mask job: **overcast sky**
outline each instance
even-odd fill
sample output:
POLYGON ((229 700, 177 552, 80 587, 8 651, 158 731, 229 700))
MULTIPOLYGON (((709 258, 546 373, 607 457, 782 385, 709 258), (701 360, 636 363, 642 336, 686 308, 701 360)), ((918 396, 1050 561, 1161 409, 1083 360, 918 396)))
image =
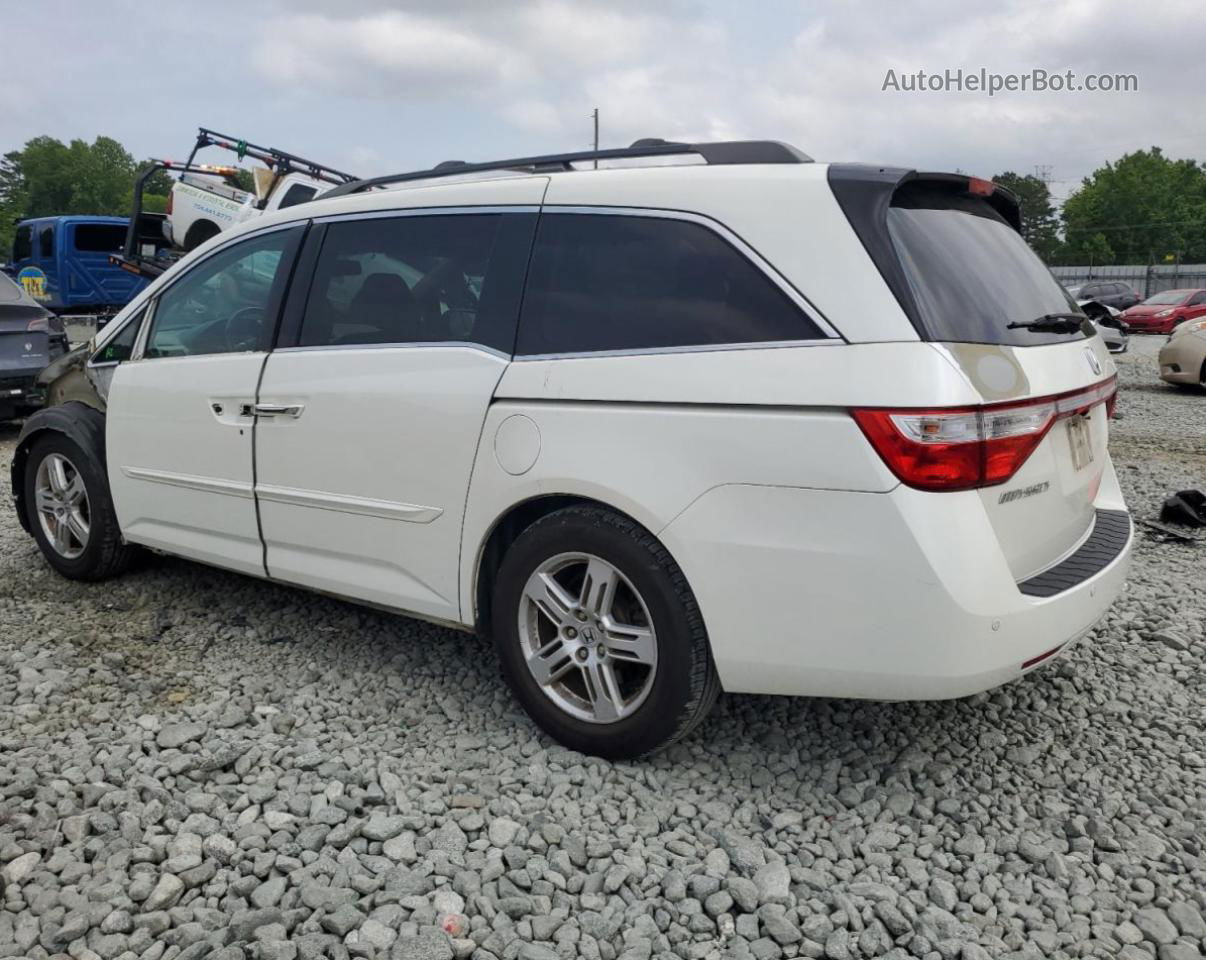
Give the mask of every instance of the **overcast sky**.
POLYGON ((682 139, 765 138, 788 140, 819 160, 860 160, 986 174, 1048 167, 1054 195, 1064 197, 1095 167, 1130 150, 1159 144, 1171 155, 1206 159, 1206 13, 1199 2, 998 2, 982 13, 962 0, 922 0, 916 3, 764 0, 728 3, 705 0, 496 0, 296 0, 169 2, 0 0, 0 152, 15 148, 39 133, 67 139, 112 135, 138 156, 183 158, 198 125, 286 149, 363 175, 428 166, 443 159, 481 159, 589 147, 591 109, 600 108, 602 146, 622 146, 643 135, 682 139), (1013 72, 1135 73, 1137 93, 907 93, 882 90, 887 73, 946 70, 1013 72))

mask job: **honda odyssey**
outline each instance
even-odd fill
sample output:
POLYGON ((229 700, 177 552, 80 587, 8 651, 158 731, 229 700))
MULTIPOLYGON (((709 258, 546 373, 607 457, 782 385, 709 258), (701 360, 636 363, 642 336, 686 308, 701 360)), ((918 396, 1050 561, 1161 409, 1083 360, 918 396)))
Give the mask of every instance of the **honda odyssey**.
POLYGON ((1112 361, 1093 326, 1020 237, 1017 200, 990 181, 890 167, 817 163, 781 142, 681 144, 649 139, 624 149, 468 164, 350 183, 319 198, 232 228, 193 251, 136 298, 49 389, 58 402, 26 422, 11 471, 18 513, 51 565, 67 577, 93 580, 118 573, 136 545, 489 635, 509 686, 535 722, 567 746, 610 757, 639 756, 684 735, 705 716, 720 691, 897 700, 962 697, 1020 677, 1089 632, 1122 587, 1132 529, 1106 445, 1116 387, 1112 361))

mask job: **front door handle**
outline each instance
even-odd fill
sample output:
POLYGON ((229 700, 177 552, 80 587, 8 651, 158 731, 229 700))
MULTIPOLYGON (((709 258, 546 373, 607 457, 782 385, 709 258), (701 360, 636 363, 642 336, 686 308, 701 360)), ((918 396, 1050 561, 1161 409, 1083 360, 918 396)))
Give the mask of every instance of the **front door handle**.
POLYGON ((304 411, 304 404, 257 404, 253 408, 253 412, 258 416, 270 417, 275 416, 288 416, 296 419, 300 417, 304 411))

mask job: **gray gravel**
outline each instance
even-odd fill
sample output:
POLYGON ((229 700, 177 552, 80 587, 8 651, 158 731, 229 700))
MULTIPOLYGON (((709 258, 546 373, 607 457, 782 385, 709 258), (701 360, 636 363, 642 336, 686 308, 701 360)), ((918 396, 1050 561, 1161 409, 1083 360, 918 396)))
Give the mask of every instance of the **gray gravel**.
MULTIPOLYGON (((953 703, 895 704, 729 696, 691 739, 643 763, 612 764, 564 751, 540 737, 504 691, 492 653, 467 636, 179 561, 152 559, 118 582, 79 586, 54 576, 6 510, 0 527, 0 957, 253 960, 330 958, 499 958, 798 957, 1109 957, 1190 960, 1206 946, 1206 684, 1203 680, 1206 548, 1140 535, 1132 583, 1093 637, 1051 667, 992 693, 953 703)), ((1153 378, 1154 340, 1138 340, 1121 373, 1125 388, 1113 446, 1122 482, 1137 516, 1154 516, 1169 489, 1206 485, 1206 396, 1167 388, 1153 378)), ((0 425, 0 476, 6 476, 16 429, 0 425)))

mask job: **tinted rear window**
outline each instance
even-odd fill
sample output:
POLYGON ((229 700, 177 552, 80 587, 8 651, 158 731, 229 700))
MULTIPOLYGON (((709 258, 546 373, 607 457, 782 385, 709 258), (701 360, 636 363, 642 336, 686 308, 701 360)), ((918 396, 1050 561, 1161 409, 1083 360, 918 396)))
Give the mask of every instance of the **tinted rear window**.
POLYGON ((1020 236, 985 200, 949 191, 905 186, 896 192, 887 219, 889 232, 929 340, 1025 346, 1084 338, 1089 332, 1055 333, 1008 328, 1010 323, 1026 323, 1048 314, 1077 311, 1074 301, 1020 236))
POLYGON ((822 338, 824 333, 771 279, 719 235, 700 224, 672 219, 614 215, 557 213, 541 216, 526 289, 516 353, 526 355, 557 354, 790 341, 822 338))
POLYGON ((77 224, 74 231, 75 241, 75 248, 80 251, 89 252, 117 253, 123 249, 126 231, 126 227, 113 224, 77 224))

